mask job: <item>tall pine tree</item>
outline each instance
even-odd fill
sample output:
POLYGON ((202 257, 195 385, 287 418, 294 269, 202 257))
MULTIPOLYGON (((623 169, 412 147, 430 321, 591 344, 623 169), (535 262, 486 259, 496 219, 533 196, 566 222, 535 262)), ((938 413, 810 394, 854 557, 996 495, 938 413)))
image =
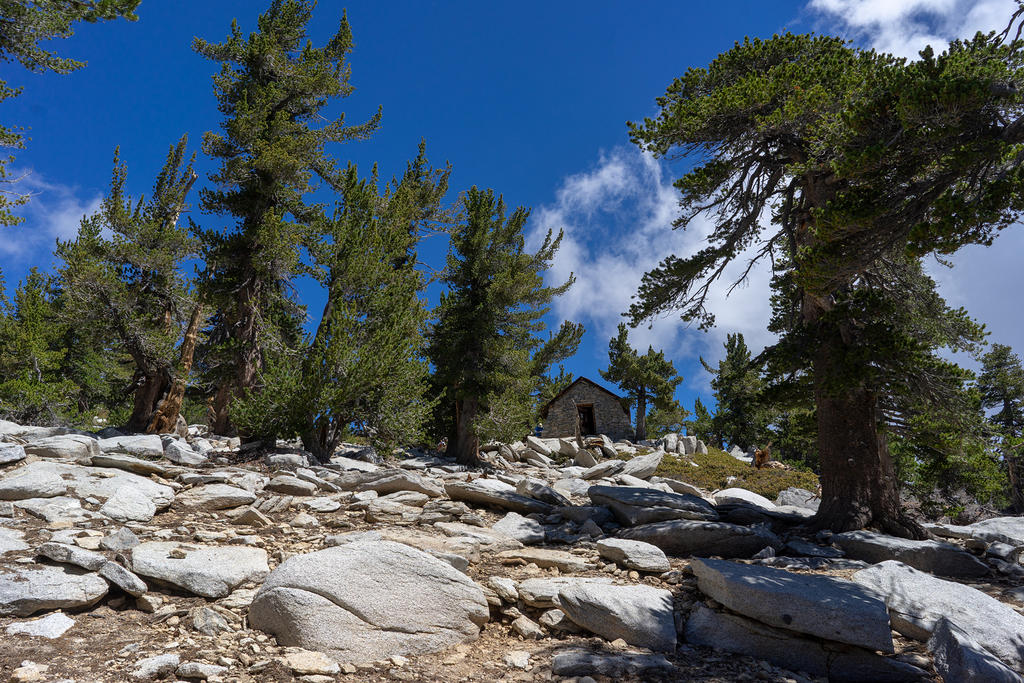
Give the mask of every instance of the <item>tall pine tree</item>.
POLYGON ((135 432, 170 431, 174 426, 180 404, 173 410, 162 410, 176 380, 181 381, 190 368, 177 366, 180 345, 188 338, 187 322, 199 323, 194 319, 197 303, 182 270, 182 263, 196 254, 196 245, 178 219, 186 207, 186 197, 196 178, 191 159, 186 163, 187 136, 169 149, 166 161, 157 177, 150 197, 135 200, 125 194, 127 169, 116 152, 110 190, 97 213, 83 219, 76 240, 58 242, 56 254, 64 261, 59 271, 66 316, 76 324, 102 330, 106 338, 117 344, 108 351, 128 353, 134 365, 133 408, 126 427, 135 432), (159 410, 167 421, 153 422, 159 410))
POLYGON ((999 435, 999 445, 1009 481, 1010 496, 1014 509, 1018 512, 1024 512, 1024 366, 1009 346, 994 343, 990 350, 981 358, 982 367, 977 384, 983 408, 996 410, 988 419, 995 427, 999 435))
POLYGON ((541 319, 553 298, 568 290, 573 279, 554 287, 544 287, 543 276, 562 239, 548 234, 539 250, 531 254, 525 250, 524 228, 529 212, 521 206, 506 216, 504 202, 491 191, 473 187, 462 198, 463 217, 453 230, 447 264, 441 280, 447 288, 434 312, 436 319, 428 334, 428 355, 435 368, 433 383, 439 399, 440 423, 449 440, 448 450, 463 464, 477 464, 480 441, 491 438, 512 440, 523 437, 533 425, 536 409, 534 398, 549 367, 574 354, 584 330, 581 325, 567 322, 544 342, 535 335, 545 327, 541 319))
POLYGON ((713 432, 719 440, 723 440, 731 446, 738 446, 745 451, 754 446, 764 446, 768 416, 766 410, 760 401, 760 392, 763 386, 758 366, 753 360, 742 333, 729 333, 725 345, 725 356, 714 368, 701 358, 702 366, 713 376, 710 383, 717 403, 717 408, 713 419, 714 427, 713 432))
POLYGON ((220 162, 220 169, 210 177, 216 187, 202 190, 201 198, 204 211, 234 217, 235 225, 226 229, 202 231, 206 269, 203 293, 215 312, 203 364, 217 390, 212 405, 212 428, 219 432, 230 431, 228 404, 240 392, 255 386, 265 356, 299 342, 302 310, 295 298, 292 280, 300 270, 300 247, 321 210, 306 203, 306 195, 313 191, 313 175, 331 169, 324 148, 329 144, 367 138, 379 125, 380 112, 362 125, 346 126, 344 116, 327 121, 321 112, 337 98, 352 94, 346 58, 352 47, 352 34, 344 15, 337 31, 323 47, 314 48, 305 31, 315 5, 312 0, 274 0, 259 18, 257 29, 246 37, 234 21, 228 39, 218 44, 195 38, 192 49, 223 66, 214 79, 214 88, 224 120, 221 133, 209 132, 204 136, 203 151, 220 162))

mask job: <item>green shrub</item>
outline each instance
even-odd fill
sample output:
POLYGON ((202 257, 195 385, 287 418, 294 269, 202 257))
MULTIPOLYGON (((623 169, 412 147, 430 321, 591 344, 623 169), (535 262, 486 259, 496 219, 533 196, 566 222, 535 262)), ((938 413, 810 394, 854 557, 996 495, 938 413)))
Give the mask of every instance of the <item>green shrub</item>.
POLYGON ((733 487, 743 488, 773 500, 786 488, 797 487, 813 491, 818 488, 818 478, 813 472, 767 468, 758 470, 718 449, 709 447, 707 455, 697 454, 685 457, 667 454, 663 459, 655 475, 681 480, 708 491, 733 487), (699 466, 695 468, 690 464, 691 460, 699 466), (729 477, 736 477, 730 484, 729 477))

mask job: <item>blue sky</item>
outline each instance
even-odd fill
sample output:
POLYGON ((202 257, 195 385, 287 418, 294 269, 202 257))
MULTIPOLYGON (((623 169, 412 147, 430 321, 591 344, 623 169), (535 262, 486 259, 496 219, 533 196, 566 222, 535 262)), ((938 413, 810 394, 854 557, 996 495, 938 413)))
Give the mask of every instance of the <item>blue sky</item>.
MULTIPOLYGON (((318 44, 333 33, 346 7, 357 45, 351 59, 354 94, 334 108, 356 123, 383 107, 383 126, 372 140, 331 149, 336 159, 356 161, 366 171, 376 161, 386 177, 401 171, 423 137, 433 163, 452 162, 452 195, 472 185, 495 188, 509 204, 531 206, 530 241, 549 228, 565 228, 566 240, 552 272, 553 280, 576 272, 577 286, 552 310, 551 326, 566 318, 583 322, 588 330, 578 355, 566 365, 570 371, 596 379, 607 361, 607 343, 643 272, 670 252, 682 253, 700 246, 702 225, 684 233, 670 231, 677 197, 671 183, 681 170, 642 156, 628 141, 625 123, 655 113, 655 98, 689 66, 702 66, 746 35, 766 37, 783 30, 828 32, 911 57, 922 45, 1003 25, 1013 0, 857 0, 678 2, 352 2, 320 0, 310 32, 318 44)), ((249 31, 265 2, 218 0, 204 3, 143 0, 137 21, 81 27, 75 37, 55 45, 62 53, 89 62, 84 70, 65 76, 28 74, 15 65, 3 64, 3 76, 26 93, 1 105, 0 121, 30 127, 28 149, 18 152, 14 168, 32 172, 24 182, 37 194, 24 212, 26 223, 0 233, 0 266, 11 288, 32 265, 50 267, 53 238, 73 236, 82 215, 94 210, 108 183, 115 145, 128 165, 131 192, 147 193, 169 145, 185 132, 197 152, 202 133, 220 124, 209 78, 218 67, 190 51, 193 35, 219 42, 235 17, 249 31)), ((767 273, 762 272, 727 299, 716 293, 719 327, 710 334, 686 328, 671 318, 633 332, 635 345, 663 348, 685 378, 677 396, 690 408, 696 395, 711 398, 698 356, 717 360, 726 332, 743 331, 755 350, 772 340, 763 329, 767 318, 767 273)), ((1004 319, 1005 302, 986 294, 1013 282, 1023 230, 987 250, 973 249, 958 258, 958 270, 936 272, 948 297, 990 325, 994 339, 1024 350, 1024 323, 1004 319)), ((433 267, 442 266, 446 245, 436 236, 425 243, 420 256, 433 267)), ((226 219, 192 210, 191 217, 204 226, 222 226, 226 219)), ((317 292, 303 288, 312 313, 319 310, 317 292)), ((200 154, 201 178, 213 168, 200 154)))

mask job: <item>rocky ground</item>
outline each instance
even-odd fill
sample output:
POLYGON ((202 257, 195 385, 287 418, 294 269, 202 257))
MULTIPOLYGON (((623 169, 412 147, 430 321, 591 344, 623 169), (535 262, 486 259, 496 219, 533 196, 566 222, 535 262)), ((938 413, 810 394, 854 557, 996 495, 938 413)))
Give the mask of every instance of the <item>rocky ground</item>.
POLYGON ((536 440, 490 447, 486 472, 466 471, 438 454, 401 453, 381 461, 371 450, 352 446, 321 467, 294 448, 259 454, 193 426, 160 438, 0 424, 0 679, 18 681, 208 680, 213 681, 457 680, 946 681, 1020 681, 1024 666, 1023 519, 995 518, 964 527, 934 525, 937 541, 911 542, 868 532, 811 534, 802 527, 818 501, 808 490, 788 489, 773 502, 744 489, 705 492, 677 478, 655 476, 665 453, 684 461, 704 446, 688 436, 635 446, 606 440, 536 440))

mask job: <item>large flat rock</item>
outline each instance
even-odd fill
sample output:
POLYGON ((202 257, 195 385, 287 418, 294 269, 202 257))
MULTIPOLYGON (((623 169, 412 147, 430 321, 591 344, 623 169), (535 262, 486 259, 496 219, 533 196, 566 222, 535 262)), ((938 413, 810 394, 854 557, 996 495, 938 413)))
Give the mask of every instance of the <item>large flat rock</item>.
POLYGON ((616 538, 610 538, 597 541, 596 545, 599 555, 603 558, 608 559, 625 568, 639 571, 661 573, 669 570, 671 566, 664 552, 656 546, 640 541, 616 538))
POLYGON ((928 649, 932 654, 936 670, 944 681, 960 683, 1024 683, 1024 678, 1013 671, 997 658, 982 647, 965 632, 944 618, 939 620, 935 629, 927 644, 928 649))
POLYGON ((0 616, 28 616, 38 611, 58 609, 69 609, 89 606, 101 599, 108 592, 108 583, 98 576, 72 567, 42 565, 30 567, 0 568, 0 616))
POLYGON ((833 682, 905 683, 909 681, 929 680, 927 672, 907 664, 860 648, 811 638, 777 628, 734 614, 714 611, 698 603, 690 613, 685 629, 685 640, 689 643, 766 660, 784 668, 824 677, 833 682))
POLYGON ((632 476, 642 479, 646 479, 650 477, 654 474, 666 453, 660 451, 655 452, 635 457, 625 462, 620 474, 632 476))
POLYGON ((603 653, 574 648, 569 650, 556 652, 551 660, 552 673, 558 676, 590 677, 601 676, 616 680, 624 679, 651 680, 671 680, 676 668, 663 655, 631 653, 603 653))
POLYGON ((442 496, 444 492, 439 484, 416 473, 400 469, 374 471, 360 483, 350 489, 357 491, 373 490, 382 495, 403 491, 410 491, 422 493, 433 498, 442 496))
POLYGON ((520 560, 524 563, 532 563, 541 568, 549 568, 554 567, 564 572, 580 572, 594 567, 580 557, 569 552, 544 548, 522 548, 524 549, 509 550, 498 553, 497 557, 503 561, 512 560, 520 560))
POLYGON ((144 435, 128 435, 98 440, 99 449, 104 453, 121 453, 143 458, 160 458, 164 453, 164 447, 160 436, 152 434, 144 435))
POLYGON ((783 570, 712 559, 693 559, 690 566, 697 578, 700 590, 731 610, 769 625, 834 641, 889 653, 894 652, 886 604, 878 595, 851 581, 831 577, 796 574, 783 570))
POLYGON ((71 460, 77 462, 88 462, 92 456, 100 453, 97 439, 82 435, 72 434, 45 437, 31 441, 24 446, 26 454, 44 458, 49 458, 65 460, 71 460))
POLYGON ((889 609, 891 622, 894 629, 908 637, 928 641, 940 621, 944 617, 984 648, 1016 671, 1024 671, 1024 617, 1007 605, 970 586, 944 580, 895 561, 887 561, 857 572, 853 577, 854 581, 884 596, 889 609))
POLYGON ((481 587, 447 564, 414 548, 387 541, 357 541, 336 547, 288 559, 268 577, 250 606, 249 619, 252 626, 275 635, 279 643, 323 652, 341 662, 368 662, 392 657, 435 652, 455 644, 476 639, 490 612, 481 587))
POLYGON ((683 520, 672 520, 638 526, 624 531, 619 537, 651 543, 671 555, 707 557, 712 556, 749 558, 767 546, 779 551, 784 545, 776 535, 762 527, 749 527, 722 522, 683 520))
POLYGON ((591 584, 612 585, 612 579, 604 577, 553 577, 551 578, 535 578, 527 579, 519 583, 518 588, 519 595, 526 604, 533 607, 544 608, 558 607, 558 598, 560 591, 570 586, 584 584, 591 584))
POLYGON ((942 576, 959 577, 979 577, 988 575, 990 570, 987 564, 959 547, 949 543, 927 540, 908 540, 868 531, 852 531, 835 535, 833 541, 851 558, 876 563, 892 560, 896 560, 920 570, 942 576))
POLYGON ((138 575, 171 584, 194 594, 209 598, 221 598, 226 596, 236 587, 244 582, 261 580, 269 573, 266 550, 258 548, 235 546, 215 546, 184 544, 173 542, 144 542, 131 549, 132 571, 138 575))
POLYGON ((674 652, 677 638, 674 619, 672 594, 666 590, 641 585, 625 586, 579 583, 560 589, 558 597, 560 608, 576 624, 611 641, 620 638, 631 644, 660 652, 674 652))
POLYGON ((553 509, 551 505, 535 499, 520 495, 514 492, 497 490, 481 483, 475 482, 447 482, 445 486, 445 491, 452 500, 459 500, 476 504, 496 507, 526 515, 534 512, 546 513, 553 509))
POLYGON ((630 526, 675 519, 707 520, 717 519, 718 515, 707 501, 692 495, 672 493, 646 488, 598 486, 591 486, 587 493, 594 505, 607 505, 622 524, 630 526))
POLYGON ((1024 545, 1024 517, 999 517, 977 522, 968 526, 973 537, 990 542, 1001 542, 1020 547, 1024 545))
POLYGON ((65 481, 68 491, 81 498, 93 497, 105 501, 112 496, 123 486, 129 486, 152 500, 157 509, 167 508, 174 499, 174 491, 168 486, 159 484, 148 478, 117 469, 81 466, 49 461, 37 461, 20 468, 19 473, 56 474, 65 481))
POLYGON ((207 510, 217 510, 233 508, 253 503, 256 499, 254 494, 244 489, 221 483, 212 483, 194 487, 178 495, 176 499, 177 504, 186 507, 192 507, 207 510))
POLYGON ((47 498, 65 495, 68 486, 58 474, 26 468, 14 471, 0 480, 0 500, 21 500, 31 498, 47 498))

